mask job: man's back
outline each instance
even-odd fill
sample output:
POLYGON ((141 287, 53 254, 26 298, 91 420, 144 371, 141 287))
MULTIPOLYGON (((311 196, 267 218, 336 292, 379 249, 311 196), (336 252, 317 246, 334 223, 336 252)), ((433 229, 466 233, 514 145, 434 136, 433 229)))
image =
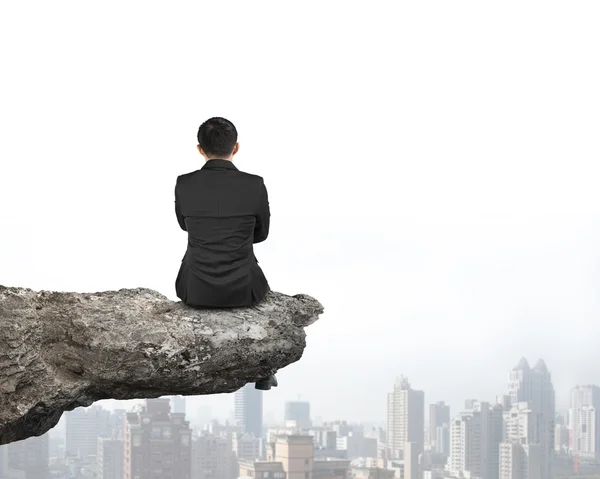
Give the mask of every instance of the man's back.
POLYGON ((199 170, 178 177, 175 190, 175 203, 177 218, 182 229, 188 231, 188 245, 176 282, 177 297, 190 306, 234 307, 251 305, 262 300, 270 287, 254 256, 253 243, 264 241, 268 236, 270 215, 267 191, 262 177, 239 171, 231 161, 223 159, 211 159, 199 170))

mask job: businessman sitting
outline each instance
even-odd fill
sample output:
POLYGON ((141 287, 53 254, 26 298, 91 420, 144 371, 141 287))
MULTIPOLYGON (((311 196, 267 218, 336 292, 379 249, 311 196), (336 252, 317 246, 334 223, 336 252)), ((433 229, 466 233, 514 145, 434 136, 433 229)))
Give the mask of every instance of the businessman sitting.
MULTIPOLYGON (((270 212, 267 191, 262 177, 239 171, 231 160, 239 149, 236 126, 224 118, 215 117, 203 122, 198 131, 198 150, 205 159, 205 164, 198 170, 177 177, 175 189, 175 211, 180 227, 188 233, 188 244, 175 284, 177 296, 187 305, 195 308, 214 307, 242 307, 256 304, 263 300, 270 288, 253 252, 253 244, 263 242, 269 234, 270 212)), ((276 377, 270 376, 256 382, 256 388, 267 390, 277 385, 276 377)))

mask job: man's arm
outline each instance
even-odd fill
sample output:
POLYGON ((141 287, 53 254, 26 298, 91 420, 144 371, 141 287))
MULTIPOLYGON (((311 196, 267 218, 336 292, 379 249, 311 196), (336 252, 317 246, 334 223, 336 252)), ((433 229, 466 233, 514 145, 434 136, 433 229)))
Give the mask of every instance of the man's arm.
POLYGON ((263 180, 261 178, 260 193, 260 198, 258 212, 256 216, 256 222, 254 232, 253 243, 259 243, 267 239, 269 231, 270 221, 270 211, 267 190, 263 180))
POLYGON ((177 184, 176 182, 175 191, 175 210, 177 219, 180 226, 184 231, 188 231, 187 230, 185 222, 185 219, 181 212, 181 206, 180 199, 178 193, 177 184))

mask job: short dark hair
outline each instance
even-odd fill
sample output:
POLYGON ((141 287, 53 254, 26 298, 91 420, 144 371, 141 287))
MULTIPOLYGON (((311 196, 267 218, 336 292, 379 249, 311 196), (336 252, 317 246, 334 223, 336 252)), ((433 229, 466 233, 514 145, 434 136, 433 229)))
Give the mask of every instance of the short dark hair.
POLYGON ((214 117, 205 121, 199 128, 197 136, 198 143, 208 157, 228 157, 232 152, 237 141, 237 131, 233 123, 226 119, 219 117, 214 117))

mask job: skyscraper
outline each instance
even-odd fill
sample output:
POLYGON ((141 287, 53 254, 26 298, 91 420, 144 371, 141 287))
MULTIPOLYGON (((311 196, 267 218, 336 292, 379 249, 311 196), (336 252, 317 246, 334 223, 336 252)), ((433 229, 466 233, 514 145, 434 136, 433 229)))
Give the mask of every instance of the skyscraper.
POLYGON ((124 471, 124 479, 147 478, 153 477, 187 479, 191 479, 191 465, 192 431, 183 413, 171 413, 169 398, 146 399, 145 405, 136 405, 138 408, 126 413, 124 432, 124 457, 123 461, 124 471))
POLYGON ((388 406, 387 410, 388 418, 388 448, 392 458, 397 458, 402 456, 406 443, 410 442, 415 443, 422 449, 424 445, 424 391, 412 390, 406 377, 402 376, 396 379, 393 392, 388 394, 388 406))
POLYGON ((542 475, 542 467, 541 446, 539 442, 532 439, 537 436, 537 430, 539 426, 539 417, 530 406, 529 401, 514 403, 509 410, 504 412, 504 436, 505 440, 500 446, 500 479, 546 479, 553 476, 542 475))
POLYGON ((111 437, 111 412, 99 405, 95 404, 88 407, 79 407, 65 413, 66 425, 66 454, 70 456, 76 456, 83 458, 88 455, 97 455, 97 442, 99 436, 106 437, 111 437))
POLYGON ((596 459, 600 459, 600 387, 593 385, 586 385, 584 386, 577 386, 571 389, 570 407, 569 411, 568 426, 570 438, 569 443, 570 450, 575 454, 583 458, 596 459))
POLYGON ((437 427, 450 423, 450 407, 443 402, 445 401, 438 401, 438 402, 429 406, 429 443, 434 450, 435 448, 437 437, 437 427))
MULTIPOLYGON (((519 461, 531 461, 535 462, 521 467, 521 471, 529 471, 527 479, 546 479, 552 477, 551 465, 554 452, 554 446, 555 394, 550 375, 545 363, 540 359, 531 369, 526 359, 522 358, 517 365, 509 374, 509 394, 512 407, 511 414, 518 414, 519 423, 528 424, 527 428, 521 425, 515 426, 510 424, 506 425, 505 443, 511 443, 511 446, 503 446, 500 460, 501 478, 521 479, 522 475, 514 469, 509 470, 507 460, 516 465, 515 458, 519 458, 519 461), (539 456, 539 474, 535 463, 539 456), (508 476, 501 475, 509 473, 514 475, 508 476), (528 418, 523 419, 524 415, 528 418)), ((505 422, 509 419, 513 420, 514 416, 505 416, 505 422)))
POLYGON ((310 403, 305 401, 289 401, 285 403, 285 421, 295 421, 299 428, 310 428, 311 424, 310 411, 310 403))
POLYGON ((475 477, 487 479, 487 470, 490 438, 489 429, 489 416, 490 406, 488 402, 479 403, 475 401, 465 404, 471 408, 463 411, 452 420, 450 428, 450 455, 446 467, 452 477, 475 477))
POLYGON ((203 433, 192 441, 192 477, 195 479, 233 479, 238 476, 231 442, 225 438, 203 433))
POLYGON ((253 434, 257 438, 262 437, 263 407, 263 402, 262 391, 255 388, 254 384, 249 383, 235 392, 235 422, 243 427, 244 433, 253 434))

